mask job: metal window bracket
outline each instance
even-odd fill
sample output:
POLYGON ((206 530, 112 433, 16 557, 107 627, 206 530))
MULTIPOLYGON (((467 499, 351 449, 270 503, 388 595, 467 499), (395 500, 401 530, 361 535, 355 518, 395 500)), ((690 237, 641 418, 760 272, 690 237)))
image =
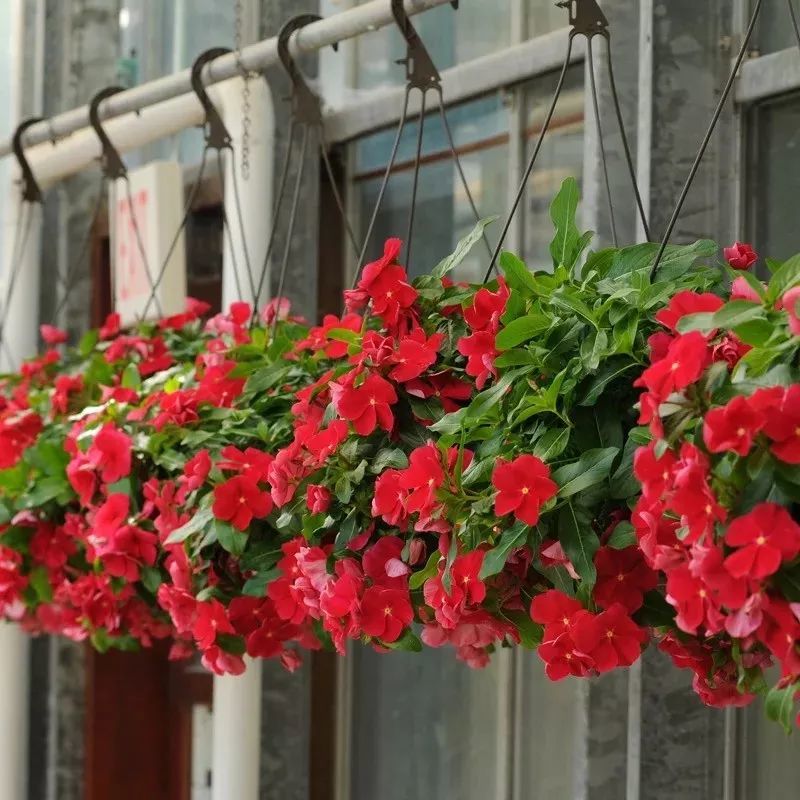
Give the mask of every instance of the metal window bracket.
POLYGON ((597 35, 609 38, 609 23, 596 0, 562 0, 555 5, 569 10, 569 22, 572 27, 571 37, 581 34, 590 39, 597 35))
POLYGON ((42 121, 42 118, 30 118, 20 123, 13 134, 12 143, 12 150, 21 170, 22 196, 23 200, 32 203, 42 203, 42 193, 25 154, 22 139, 24 132, 30 127, 42 121))
POLYGON ((203 107, 206 117, 204 125, 206 146, 217 150, 231 148, 231 137, 219 113, 207 93, 202 80, 202 71, 206 64, 218 58, 231 52, 228 48, 217 47, 207 50, 200 54, 194 62, 191 69, 191 83, 192 89, 203 107))
MULTIPOLYGON (((395 62, 406 66, 407 85, 411 88, 416 88, 425 93, 428 89, 440 87, 441 83, 441 76, 424 44, 415 29, 405 9, 404 0, 392 0, 391 9, 395 20, 407 44, 407 52, 406 57, 395 62)), ((454 9, 458 9, 459 0, 451 0, 451 4, 454 9)))
MULTIPOLYGON (((292 112, 296 122, 303 124, 322 125, 323 120, 322 111, 322 102, 319 96, 310 88, 289 49, 290 38, 294 33, 307 25, 322 19, 319 15, 312 13, 303 13, 288 20, 281 28, 278 35, 278 55, 283 67, 289 76, 292 86, 292 93, 290 99, 292 103, 292 112)), ((338 43, 334 43, 333 49, 338 51, 338 43)))
POLYGON ((100 161, 103 172, 108 181, 123 178, 127 175, 127 169, 119 153, 103 128, 99 113, 99 106, 102 101, 124 90, 121 86, 110 86, 99 91, 92 99, 89 106, 89 114, 90 124, 101 143, 102 151, 100 161))

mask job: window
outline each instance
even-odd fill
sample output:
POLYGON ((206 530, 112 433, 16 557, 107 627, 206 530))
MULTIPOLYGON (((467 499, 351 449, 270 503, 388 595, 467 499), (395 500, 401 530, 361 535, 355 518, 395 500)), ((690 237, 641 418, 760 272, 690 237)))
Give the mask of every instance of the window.
MULTIPOLYGON (((797 46, 797 40, 791 24, 787 0, 764 0, 755 35, 754 48, 763 53, 769 53, 797 46)), ((796 13, 800 13, 795 2, 796 13)), ((754 8, 754 1, 750 4, 754 8)), ((795 0, 791 0, 794 4, 795 0)))

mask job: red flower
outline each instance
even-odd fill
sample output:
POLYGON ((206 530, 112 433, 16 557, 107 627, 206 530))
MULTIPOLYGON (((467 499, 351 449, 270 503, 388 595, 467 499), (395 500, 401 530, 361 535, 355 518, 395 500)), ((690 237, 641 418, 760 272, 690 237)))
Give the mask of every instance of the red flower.
POLYGON ((710 354, 706 338, 700 332, 695 331, 676 337, 670 345, 666 356, 649 367, 633 385, 642 386, 654 394, 661 403, 674 391, 679 391, 694 383, 700 378, 709 362, 710 354))
POLYGON ((376 584, 389 588, 407 588, 407 576, 410 572, 410 568, 400 559, 404 546, 403 540, 396 536, 383 536, 363 553, 362 564, 365 574, 376 584))
POLYGON ((326 512, 330 505, 332 498, 330 491, 322 485, 309 484, 306 491, 306 501, 308 509, 314 514, 318 514, 326 512))
POLYGON ((391 384, 377 374, 370 373, 360 385, 354 385, 354 377, 346 378, 341 382, 331 384, 332 399, 337 412, 342 418, 351 421, 356 432, 363 437, 369 435, 379 426, 386 431, 391 431, 394 421, 391 405, 397 402, 397 395, 391 384))
POLYGON ((212 510, 217 519, 228 521, 235 527, 243 531, 248 528, 253 518, 263 518, 271 512, 273 505, 269 493, 260 490, 255 480, 243 475, 237 475, 214 488, 214 499, 212 510))
POLYGON ((712 347, 712 360, 715 362, 724 361, 732 368, 753 348, 743 342, 734 334, 727 334, 716 344, 712 347))
POLYGON ((400 339, 399 345, 391 360, 396 365, 389 374, 389 377, 398 382, 404 383, 410 380, 417 378, 436 362, 438 352, 444 339, 444 334, 436 333, 427 338, 422 328, 417 328, 408 335, 400 339))
POLYGON ((745 397, 737 396, 725 406, 708 411, 704 419, 703 438, 708 450, 713 453, 732 451, 741 456, 747 456, 752 446, 754 437, 760 432, 766 422, 765 416, 753 408, 745 397))
POLYGON ((97 477, 94 466, 86 456, 82 455, 78 455, 69 462, 66 469, 66 475, 71 485, 79 497, 80 501, 83 505, 89 505, 95 493, 97 486, 97 477))
POLYGON ((556 495, 559 487, 550 479, 550 469, 537 457, 530 455, 521 455, 511 462, 499 458, 492 474, 492 483, 497 491, 495 499, 495 514, 502 516, 513 512, 518 519, 531 526, 536 525, 539 519, 541 506, 556 495))
POLYGON ((448 413, 458 410, 462 404, 470 399, 472 394, 472 385, 453 377, 446 372, 427 376, 425 380, 414 380, 407 383, 404 388, 409 395, 425 399, 432 397, 437 398, 441 403, 444 411, 448 413))
POLYGON ((731 300, 745 300, 761 304, 763 299, 761 297, 744 277, 737 277, 732 283, 730 297, 731 300))
POLYGON ((202 650, 207 650, 214 645, 218 634, 235 634, 235 629, 228 618, 226 608, 216 598, 197 604, 195 621, 193 628, 193 634, 198 646, 202 650))
POLYGON ((390 525, 403 529, 407 526, 408 514, 406 507, 407 491, 402 487, 403 472, 389 469, 384 472, 376 479, 371 511, 373 517, 381 517, 390 525))
POLYGON ((792 518, 786 508, 773 503, 766 502, 760 504, 747 514, 738 518, 731 523, 725 535, 725 541, 729 546, 740 548, 726 559, 725 566, 729 573, 735 577, 749 576, 753 578, 760 579, 770 576, 778 570, 782 562, 795 558, 800 552, 800 526, 792 518))
MULTIPOLYGON (((677 609, 676 624, 681 630, 692 635, 696 634, 699 627, 706 623, 707 614, 710 610, 717 617, 721 616, 719 610, 712 602, 711 595, 705 584, 699 577, 695 577, 690 570, 688 565, 682 565, 669 571, 667 577, 667 588, 666 600, 677 609)), ((718 624, 709 627, 716 629, 718 624)))
POLYGON ((413 611, 407 591, 376 586, 372 586, 365 591, 360 604, 360 622, 363 632, 370 636, 389 643, 397 641, 413 620, 413 611))
POLYGON ((655 588, 658 583, 657 573, 649 568, 643 559, 638 547, 631 547, 621 550, 605 547, 601 547, 594 558, 597 571, 597 580, 594 590, 594 599, 601 608, 609 608, 616 603, 620 604, 630 613, 634 613, 642 606, 645 594, 655 588))
POLYGON ((789 327, 791 332, 796 335, 800 335, 800 286, 791 289, 784 294, 781 301, 782 308, 787 312, 789 319, 789 327))
POLYGON ((91 462, 98 468, 105 483, 114 483, 131 473, 131 453, 132 443, 129 436, 116 428, 113 423, 106 423, 96 435, 93 442, 88 451, 88 456, 91 462))
POLYGON ((417 448, 410 454, 408 468, 402 472, 400 487, 406 491, 405 508, 410 513, 419 512, 424 514, 431 511, 432 507, 436 504, 436 492, 442 485, 444 481, 444 474, 438 449, 433 443, 429 443, 423 447, 417 448))
POLYGON ((587 615, 580 618, 576 623, 572 632, 572 637, 577 648, 592 659, 598 672, 603 673, 618 667, 628 667, 638 660, 642 647, 647 640, 647 632, 635 624, 623 606, 617 603, 597 616, 587 615))
POLYGON ((489 331, 496 334, 500 325, 500 318, 504 313, 510 293, 504 279, 501 276, 498 280, 498 288, 495 293, 485 288, 480 289, 474 296, 472 304, 464 309, 464 319, 473 331, 489 331))
POLYGON ((671 484, 673 471, 677 462, 675 455, 671 450, 666 450, 659 459, 655 454, 655 441, 637 450, 634 457, 634 475, 642 485, 643 494, 653 498, 660 498, 671 484))
POLYGON ((737 242, 730 247, 724 248, 723 253, 725 258, 733 269, 746 270, 758 260, 758 256, 751 246, 747 244, 737 242))
POLYGON ((771 450, 776 457, 789 464, 800 464, 800 385, 794 384, 787 389, 783 390, 777 387, 773 389, 761 390, 751 398, 751 402, 758 402, 763 397, 767 408, 766 421, 764 429, 766 434, 773 442, 771 450))
POLYGON ((458 351, 467 358, 466 373, 476 379, 476 386, 478 390, 482 390, 488 379, 497 375, 494 363, 499 354, 495 346, 495 334, 488 330, 475 332, 470 336, 459 339, 457 346, 458 351))
POLYGON ((577 600, 556 589, 552 589, 534 597, 531 605, 530 614, 533 621, 546 626, 545 640, 553 639, 570 630, 573 618, 576 613, 583 610, 581 603, 577 600))
POLYGON ((332 359, 340 359, 347 355, 348 349, 348 342, 332 339, 330 335, 333 330, 340 329, 348 330, 358 334, 361 330, 364 321, 359 314, 347 314, 340 319, 333 314, 324 315, 323 325, 311 328, 307 337, 295 345, 296 351, 309 350, 314 352, 323 351, 325 355, 332 359))
POLYGON ((257 482, 266 481, 268 476, 270 467, 273 462, 273 456, 269 454, 252 447, 242 451, 235 447, 229 445, 222 449, 221 453, 222 459, 217 466, 223 470, 233 471, 248 477, 257 482))
POLYGON ((40 327, 40 334, 43 341, 48 345, 53 346, 66 342, 68 337, 66 332, 54 326, 46 324, 42 324, 40 327))
POLYGON ((700 313, 712 313, 718 310, 724 305, 724 301, 715 295, 708 293, 698 293, 690 291, 682 291, 672 297, 667 307, 656 313, 656 320, 673 332, 677 332, 677 322, 685 316, 700 313))
POLYGON ((186 463, 183 470, 184 486, 187 492, 194 491, 202 486, 209 474, 211 467, 211 459, 208 450, 204 449, 199 451, 190 459, 186 463))
POLYGON ((99 330, 99 338, 104 341, 115 337, 120 333, 121 318, 119 313, 114 312, 108 315, 104 323, 99 330))
POLYGON ((443 570, 435 577, 428 580, 424 585, 423 593, 426 604, 433 608, 437 622, 444 628, 450 630, 458 625, 462 617, 472 606, 482 603, 486 596, 486 586, 478 577, 483 563, 484 551, 477 550, 455 558, 451 568, 451 583, 449 591, 444 587, 443 570))
POLYGON ((96 511, 93 518, 90 538, 90 542, 96 550, 102 549, 114 536, 118 529, 122 527, 129 514, 130 504, 129 497, 121 493, 115 493, 108 496, 107 500, 96 511))

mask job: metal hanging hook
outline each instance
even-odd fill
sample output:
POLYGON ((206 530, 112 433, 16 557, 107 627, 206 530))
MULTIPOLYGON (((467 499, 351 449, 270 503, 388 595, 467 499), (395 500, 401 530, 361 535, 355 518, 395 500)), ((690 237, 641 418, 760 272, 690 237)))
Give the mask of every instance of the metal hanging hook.
MULTIPOLYGON (((431 88, 435 88, 441 85, 441 76, 424 44, 413 26, 404 6, 404 0, 392 0, 391 5, 392 14, 401 33, 407 44, 407 53, 405 58, 396 62, 406 67, 407 85, 412 88, 417 88, 424 92, 431 88)), ((459 0, 451 0, 451 6, 458 10, 459 0)))
MULTIPOLYGON (((310 88, 289 49, 290 40, 293 34, 307 25, 322 19, 319 15, 312 13, 303 13, 291 18, 283 25, 278 34, 278 55, 283 67, 290 79, 292 86, 292 111, 297 123, 323 125, 321 98, 310 88)), ((338 51, 338 43, 333 43, 333 49, 338 51)))
POLYGON ((25 202, 42 203, 42 193, 25 154, 22 142, 22 136, 27 129, 44 119, 37 117, 28 119, 21 122, 14 132, 12 140, 12 150, 21 170, 22 190, 22 197, 25 202))
POLYGON ((569 23, 572 27, 570 34, 571 38, 581 33, 589 39, 597 35, 608 37, 609 33, 609 23, 596 0, 562 0, 556 3, 557 7, 569 9, 569 23))
POLYGON ((229 48, 216 47, 205 51, 198 56, 191 67, 191 86, 198 99, 203 107, 206 117, 204 125, 206 143, 207 147, 219 150, 231 147, 231 137, 219 113, 207 93, 202 80, 202 71, 206 64, 218 58, 231 52, 229 48))
POLYGON ((89 117, 90 123, 101 143, 102 148, 101 161, 102 170, 107 179, 112 180, 123 178, 127 175, 127 169, 119 153, 105 131, 101 122, 99 112, 99 106, 102 101, 124 90, 121 86, 110 86, 101 90, 92 98, 89 108, 89 117))

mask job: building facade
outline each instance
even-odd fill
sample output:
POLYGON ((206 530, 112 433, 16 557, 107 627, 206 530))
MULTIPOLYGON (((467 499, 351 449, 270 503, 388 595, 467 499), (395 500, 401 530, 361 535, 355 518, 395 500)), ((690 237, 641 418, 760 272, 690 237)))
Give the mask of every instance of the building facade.
MULTIPOLYGON (((800 749, 756 708, 725 712, 702 707, 687 681, 660 652, 648 651, 633 669, 585 682, 549 683, 535 654, 504 650, 485 671, 471 671, 443 650, 385 657, 356 647, 346 660, 315 653, 294 676, 265 663, 261 699, 261 799, 266 800, 418 800, 538 800, 768 800, 800 792, 800 749)), ((95 656, 72 642, 40 638, 30 649, 28 796, 32 800, 65 800, 143 797, 205 800, 209 794, 208 731, 214 704, 209 680, 191 666, 170 668, 163 654, 95 656), (149 772, 147 795, 112 783, 128 765, 133 783, 149 772), (157 713, 164 736, 137 750, 137 733, 153 727, 157 713)), ((0 37, 22 37, 30 69, 8 70, 3 90, 19 97, 18 115, 48 117, 87 102, 103 86, 139 84, 188 67, 199 52, 213 46, 236 48, 273 35, 299 8, 290 0, 15 0, 17 29, 0 13, 0 37)), ((550 0, 462 0, 458 11, 444 4, 413 19, 442 74, 447 116, 467 183, 480 215, 506 214, 544 120, 565 53, 567 14, 550 0)), ((602 0, 610 24, 614 70, 638 179, 654 236, 664 232, 740 44, 753 6, 749 0, 602 0)), ((800 249, 793 194, 800 171, 800 56, 786 0, 763 0, 764 8, 745 63, 679 219, 674 241, 742 239, 780 260, 800 249)), ((584 226, 607 244, 613 239, 600 154, 606 150, 619 242, 643 238, 614 115, 604 41, 594 40, 594 57, 602 120, 594 119, 586 47, 576 46, 554 120, 506 243, 534 268, 544 264, 551 232, 548 203, 565 176, 580 178, 584 226)), ((397 30, 386 27, 303 61, 326 104, 325 139, 356 240, 363 238, 377 197, 402 107, 404 43, 397 30)), ((74 335, 99 320, 111 301, 107 236, 99 172, 92 169, 48 189, 44 209, 40 321, 61 321, 74 335), (70 274, 77 287, 64 302, 63 278, 70 274)), ((285 291, 297 311, 310 319, 335 308, 339 292, 352 278, 356 257, 337 212, 332 187, 313 140, 300 184, 302 213, 288 250, 291 266, 285 291)), ((438 263, 475 220, 436 107, 425 118, 411 273, 420 274, 438 263)), ((190 292, 220 304, 223 239, 223 175, 211 168, 202 178, 186 229, 190 292)), ((371 253, 390 235, 405 235, 410 203, 419 118, 407 124, 372 239, 371 253)), ((125 157, 131 165, 165 157, 182 162, 187 188, 198 180, 203 134, 192 129, 125 157)), ((277 186, 289 143, 288 81, 280 68, 266 72, 278 119, 273 158, 277 186)), ((356 0, 312 0, 302 8, 327 16, 357 4, 356 0)), ((478 253, 462 265, 460 278, 479 281, 482 261, 478 253)), ((239 142, 233 169, 242 170, 243 148, 239 142)), ((282 255, 286 239, 279 232, 273 251, 282 255)))

